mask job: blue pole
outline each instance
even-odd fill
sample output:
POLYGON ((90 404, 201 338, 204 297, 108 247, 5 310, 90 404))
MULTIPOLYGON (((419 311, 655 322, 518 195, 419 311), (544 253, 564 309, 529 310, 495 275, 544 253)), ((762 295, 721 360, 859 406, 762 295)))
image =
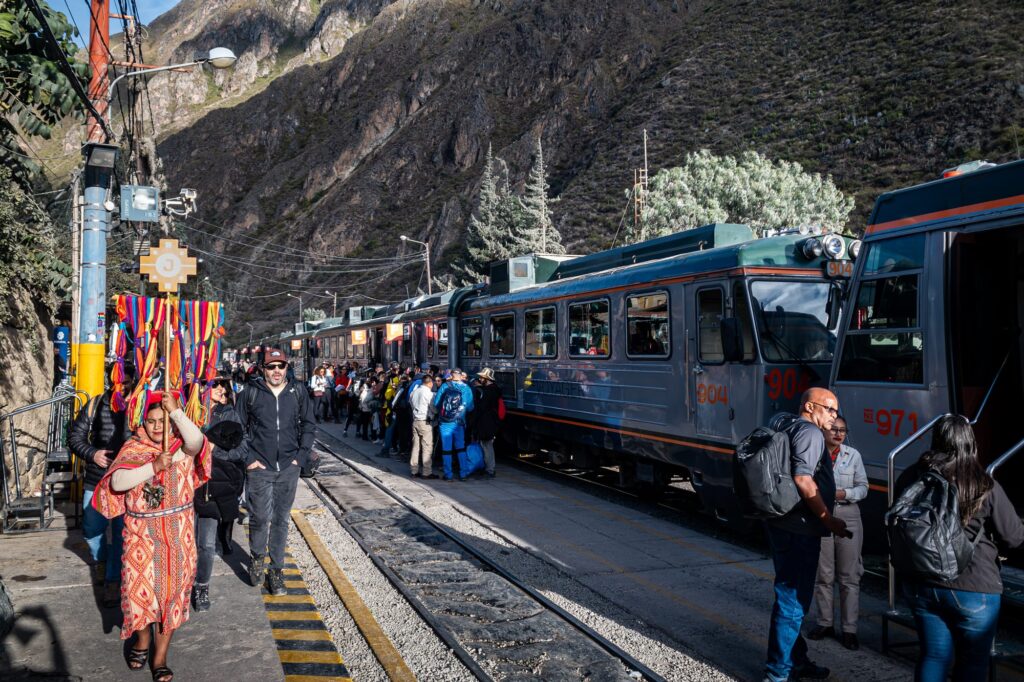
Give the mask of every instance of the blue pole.
POLYGON ((111 215, 103 205, 106 201, 113 169, 87 167, 85 174, 81 284, 81 300, 79 324, 79 369, 77 377, 77 387, 92 397, 104 392, 104 368, 106 321, 106 251, 111 215))

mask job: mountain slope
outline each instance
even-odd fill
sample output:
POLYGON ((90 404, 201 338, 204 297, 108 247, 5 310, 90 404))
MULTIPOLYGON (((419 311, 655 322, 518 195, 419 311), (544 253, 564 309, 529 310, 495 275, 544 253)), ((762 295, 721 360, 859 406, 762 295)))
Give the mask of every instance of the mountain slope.
MULTIPOLYGON (((945 166, 983 155, 996 162, 1015 156, 1015 126, 1023 125, 1024 67, 1018 30, 1024 8, 994 1, 897 3, 788 1, 719 2, 520 0, 418 0, 361 6, 358 25, 333 57, 296 60, 242 101, 205 112, 193 123, 166 137, 159 147, 172 185, 200 188, 201 229, 217 238, 185 229, 192 243, 209 252, 251 257, 239 240, 258 238, 334 256, 394 255, 400 233, 432 242, 436 272, 458 255, 487 144, 508 161, 513 182, 524 179, 533 138, 541 135, 552 173, 556 220, 572 252, 608 247, 617 229, 634 167, 639 166, 642 130, 649 130, 652 169, 678 164, 686 152, 704 147, 726 154, 752 148, 775 158, 798 160, 809 170, 833 174, 841 188, 857 197, 856 229, 880 190, 936 177, 945 166)), ((312 269, 344 270, 273 250, 253 252, 254 266, 210 256, 216 287, 243 293, 242 315, 276 330, 295 313, 273 291, 327 288, 397 299, 421 273, 413 267, 378 283, 373 274, 303 276, 312 269)), ((305 27, 302 56, 315 41, 305 27)), ((321 25, 327 3, 309 26, 321 25)), ((355 1, 342 8, 351 18, 355 1)))

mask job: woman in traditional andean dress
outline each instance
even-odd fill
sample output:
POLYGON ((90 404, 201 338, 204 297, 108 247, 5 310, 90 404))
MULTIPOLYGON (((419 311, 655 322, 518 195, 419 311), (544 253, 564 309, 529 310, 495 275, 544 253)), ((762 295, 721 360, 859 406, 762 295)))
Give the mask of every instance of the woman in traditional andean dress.
POLYGON ((211 472, 211 460, 207 443, 200 429, 187 418, 174 395, 166 393, 150 393, 143 423, 122 448, 97 488, 93 500, 93 506, 107 517, 125 514, 121 604, 124 620, 121 638, 128 639, 137 632, 137 638, 128 655, 128 667, 137 671, 145 666, 152 646, 152 677, 157 682, 170 682, 174 673, 165 665, 172 634, 189 618, 189 598, 196 571, 196 552, 193 501, 195 489, 208 480, 211 472), (162 451, 164 412, 169 410, 172 431, 168 451, 162 451))

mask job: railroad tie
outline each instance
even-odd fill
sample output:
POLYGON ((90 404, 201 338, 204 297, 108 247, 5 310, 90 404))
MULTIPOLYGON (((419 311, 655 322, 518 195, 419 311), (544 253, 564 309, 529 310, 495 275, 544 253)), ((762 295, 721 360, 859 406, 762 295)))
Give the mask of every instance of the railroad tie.
POLYGON ((280 596, 271 596, 266 590, 265 584, 261 589, 263 602, 284 674, 285 682, 352 682, 351 677, 336 647, 301 574, 290 552, 286 552, 283 574, 287 594, 280 596))

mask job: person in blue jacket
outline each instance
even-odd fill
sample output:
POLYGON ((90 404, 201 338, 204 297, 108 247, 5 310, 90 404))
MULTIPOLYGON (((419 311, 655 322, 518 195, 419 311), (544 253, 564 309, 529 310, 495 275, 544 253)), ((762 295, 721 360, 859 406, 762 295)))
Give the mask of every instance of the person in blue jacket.
POLYGON ((465 427, 467 414, 472 411, 474 406, 472 390, 465 382, 466 374, 460 369, 456 368, 451 371, 451 380, 442 385, 434 399, 433 403, 437 410, 437 416, 441 441, 444 477, 446 481, 453 481, 452 462, 453 451, 458 456, 460 480, 466 480, 468 468, 465 439, 465 427))

